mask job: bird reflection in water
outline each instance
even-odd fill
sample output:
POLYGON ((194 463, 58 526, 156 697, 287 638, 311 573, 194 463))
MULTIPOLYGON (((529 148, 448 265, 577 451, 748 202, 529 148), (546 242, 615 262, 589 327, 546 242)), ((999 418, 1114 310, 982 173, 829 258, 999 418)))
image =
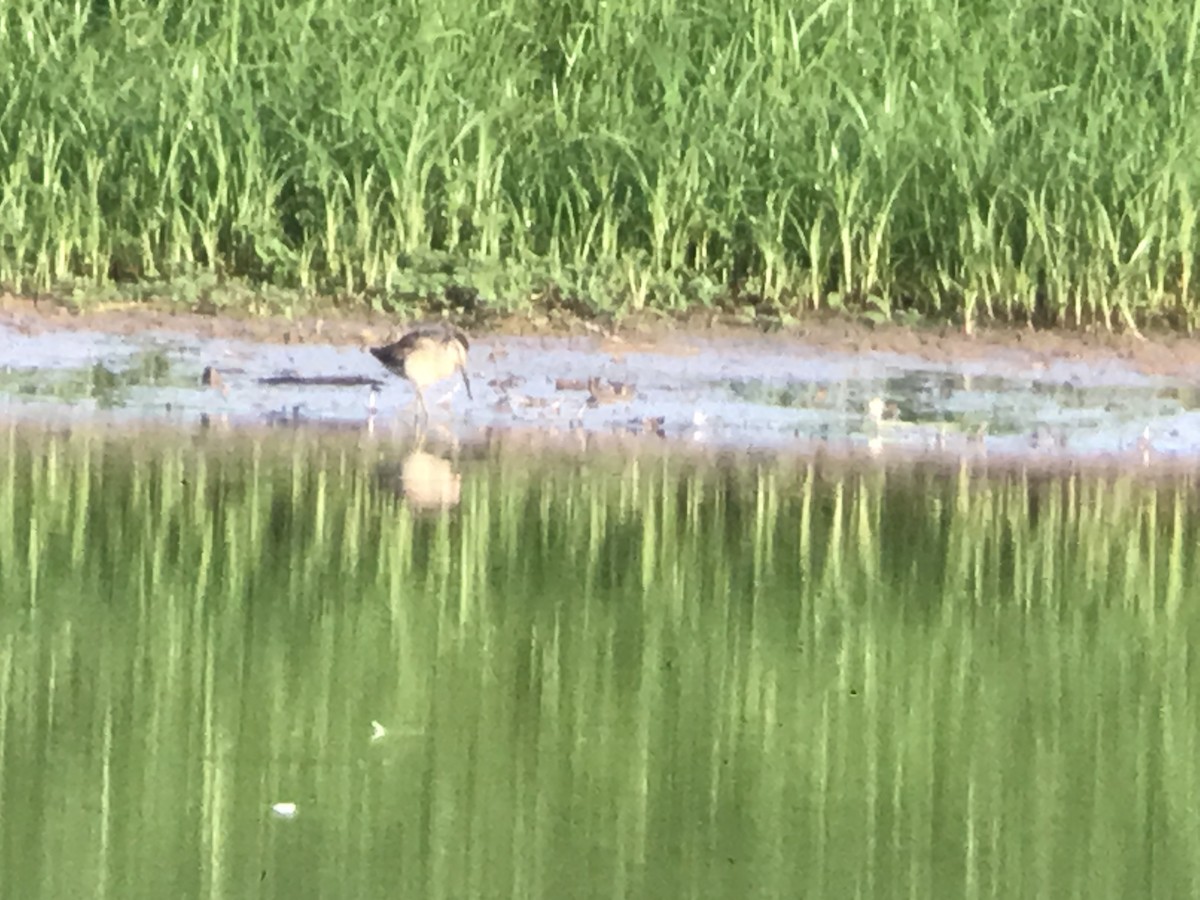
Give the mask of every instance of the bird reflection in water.
POLYGON ((383 483, 397 494, 414 511, 432 511, 448 509, 458 505, 461 494, 461 476, 454 468, 450 460, 438 456, 418 447, 405 456, 398 466, 394 464, 382 467, 379 474, 383 483))

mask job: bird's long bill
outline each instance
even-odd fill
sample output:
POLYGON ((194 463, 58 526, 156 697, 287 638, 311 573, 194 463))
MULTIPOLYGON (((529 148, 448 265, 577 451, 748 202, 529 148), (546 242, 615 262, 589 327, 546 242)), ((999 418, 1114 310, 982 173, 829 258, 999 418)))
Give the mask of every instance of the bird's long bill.
POLYGON ((468 398, 473 400, 473 397, 467 372, 465 366, 460 366, 460 372, 462 376, 468 397, 468 398))

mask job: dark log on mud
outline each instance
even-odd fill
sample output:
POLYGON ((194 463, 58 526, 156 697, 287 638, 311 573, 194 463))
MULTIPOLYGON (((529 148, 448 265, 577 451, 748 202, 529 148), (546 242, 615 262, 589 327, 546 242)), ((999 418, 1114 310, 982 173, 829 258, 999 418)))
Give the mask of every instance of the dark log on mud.
POLYGON ((280 385, 297 386, 371 387, 377 390, 381 389, 383 385, 382 381, 366 376, 312 376, 278 375, 258 379, 259 384, 274 386, 280 385))

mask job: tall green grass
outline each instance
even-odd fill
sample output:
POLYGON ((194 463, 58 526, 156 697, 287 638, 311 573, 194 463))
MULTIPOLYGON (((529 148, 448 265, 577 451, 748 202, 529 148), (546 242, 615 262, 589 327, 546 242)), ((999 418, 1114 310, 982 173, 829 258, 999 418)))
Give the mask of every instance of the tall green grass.
POLYGON ((811 3, 666 0, 649 4, 515 0, 408 2, 110 0, 87 3, 9 0, 0 16, 0 281, 20 289, 98 291, 113 278, 201 285, 232 277, 258 285, 371 297, 378 306, 438 295, 454 284, 500 308, 575 294, 608 309, 675 308, 766 300, 785 313, 854 305, 884 317, 902 306, 935 316, 1113 323, 1163 318, 1191 326, 1197 315, 1195 199, 1200 193, 1199 6, 1163 0, 965 2, 828 0, 811 3))
POLYGON ((462 503, 442 514, 415 511, 393 493, 397 446, 347 439, 211 440, 3 431, 0 440, 0 857, 6 888, 19 896, 514 897, 1188 897, 1200 887, 1200 718, 1194 605, 1200 513, 1190 478, 1156 484, 1131 478, 877 469, 842 471, 802 462, 713 467, 660 459, 586 459, 529 467, 529 452, 500 449, 461 462, 462 503), (270 806, 296 802, 295 819, 273 818, 270 806))

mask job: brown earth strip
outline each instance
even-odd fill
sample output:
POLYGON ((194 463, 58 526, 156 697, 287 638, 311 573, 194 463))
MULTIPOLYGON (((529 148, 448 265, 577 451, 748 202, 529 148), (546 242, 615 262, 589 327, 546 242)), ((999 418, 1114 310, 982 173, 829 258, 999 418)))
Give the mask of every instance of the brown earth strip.
MULTIPOLYGON (((935 362, 981 359, 1000 353, 1019 352, 1034 370, 1060 360, 1110 362, 1118 359, 1146 375, 1185 376, 1200 369, 1200 342, 1189 336, 1171 332, 1147 333, 1145 337, 1102 331, 1039 330, 1010 326, 981 327, 969 336, 951 325, 925 326, 880 325, 829 316, 803 318, 791 326, 770 332, 714 314, 698 314, 679 321, 655 315, 627 316, 612 330, 578 319, 549 319, 545 316, 510 316, 489 330, 497 335, 576 336, 601 340, 602 349, 618 357, 643 352, 689 356, 697 351, 690 339, 734 339, 850 353, 897 353, 935 362)), ((207 315, 139 304, 103 306, 82 311, 50 302, 0 294, 0 323, 26 333, 81 330, 127 335, 158 329, 209 337, 289 344, 371 345, 398 336, 412 324, 379 314, 332 314, 289 319, 279 316, 257 317, 235 312, 207 315)))

